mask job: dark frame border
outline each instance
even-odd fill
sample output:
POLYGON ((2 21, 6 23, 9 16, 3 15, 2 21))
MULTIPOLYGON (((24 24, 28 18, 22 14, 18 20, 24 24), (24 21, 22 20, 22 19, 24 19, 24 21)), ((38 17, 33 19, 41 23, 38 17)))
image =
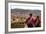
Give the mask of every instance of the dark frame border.
POLYGON ((5 0, 5 33, 7 34, 18 33, 30 32, 34 32, 45 31, 45 3, 41 2, 32 2, 20 1, 11 1, 5 0), (25 3, 36 4, 42 4, 43 6, 43 30, 38 30, 26 31, 20 31, 12 32, 8 32, 8 4, 9 2, 14 3, 25 3))

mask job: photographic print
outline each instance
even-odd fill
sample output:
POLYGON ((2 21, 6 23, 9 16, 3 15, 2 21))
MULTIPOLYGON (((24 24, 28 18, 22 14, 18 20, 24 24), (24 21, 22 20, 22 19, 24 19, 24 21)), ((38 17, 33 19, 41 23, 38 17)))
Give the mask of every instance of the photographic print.
POLYGON ((41 11, 39 10, 33 10, 23 9, 13 8, 15 9, 11 9, 11 28, 25 28, 26 27, 28 28, 31 27, 29 28, 34 27, 41 27, 41 11))
POLYGON ((28 31, 39 30, 43 30, 43 5, 41 4, 36 4, 24 3, 8 3, 8 30, 9 32, 13 31, 11 32, 16 31, 28 31))

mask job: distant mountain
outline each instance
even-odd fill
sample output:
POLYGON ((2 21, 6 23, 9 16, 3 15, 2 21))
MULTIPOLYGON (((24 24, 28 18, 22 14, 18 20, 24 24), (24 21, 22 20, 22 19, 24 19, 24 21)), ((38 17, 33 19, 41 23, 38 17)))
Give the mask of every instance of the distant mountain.
POLYGON ((39 10, 31 10, 19 9, 11 9, 11 13, 14 13, 15 15, 24 16, 29 16, 30 12, 31 13, 35 16, 36 15, 37 17, 37 15, 40 16, 41 16, 41 11, 39 10))

